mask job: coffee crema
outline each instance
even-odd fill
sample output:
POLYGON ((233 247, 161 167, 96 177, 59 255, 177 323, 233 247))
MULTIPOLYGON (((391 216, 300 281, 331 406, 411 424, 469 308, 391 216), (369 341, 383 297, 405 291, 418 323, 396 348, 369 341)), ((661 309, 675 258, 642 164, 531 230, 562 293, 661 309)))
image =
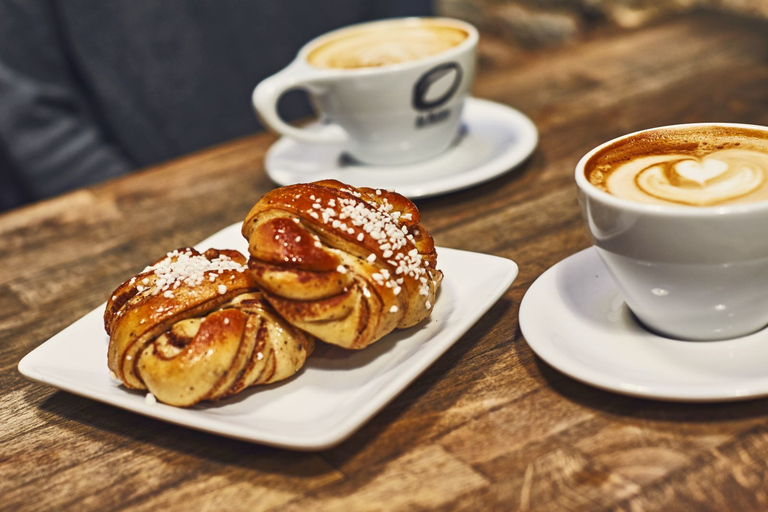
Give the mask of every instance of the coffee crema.
POLYGON ((465 30, 452 26, 425 21, 421 22, 387 23, 375 24, 351 31, 347 31, 318 46, 309 53, 306 61, 312 66, 329 69, 350 69, 385 66, 418 60, 441 53, 460 44, 470 36, 465 30))
POLYGON ((709 126, 689 126, 648 131, 621 140, 602 149, 590 158, 585 167, 585 174, 590 183, 614 196, 640 203, 685 205, 701 207, 748 203, 768 200, 768 132, 739 127, 709 126))

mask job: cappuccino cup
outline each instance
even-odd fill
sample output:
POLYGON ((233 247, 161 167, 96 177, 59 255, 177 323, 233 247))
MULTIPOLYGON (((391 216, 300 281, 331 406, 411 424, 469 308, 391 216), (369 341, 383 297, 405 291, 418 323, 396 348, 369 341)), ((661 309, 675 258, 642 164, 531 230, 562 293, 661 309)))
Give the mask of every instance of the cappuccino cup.
POLYGON ((252 94, 253 106, 264 124, 281 134, 305 143, 338 145, 346 155, 363 164, 378 165, 399 165, 430 159, 444 151, 459 137, 462 109, 475 74, 475 55, 478 38, 477 30, 471 24, 448 18, 399 18, 354 25, 328 33, 307 43, 286 68, 258 84, 252 94), (280 97, 290 89, 303 89, 307 91, 320 120, 318 124, 307 128, 294 127, 282 120, 276 108, 280 97))
POLYGON ((747 335, 768 326, 768 127, 723 123, 704 123, 660 127, 629 134, 602 144, 588 153, 577 163, 575 176, 582 211, 598 254, 614 279, 626 303, 637 319, 648 329, 664 336, 685 340, 721 340, 747 335))

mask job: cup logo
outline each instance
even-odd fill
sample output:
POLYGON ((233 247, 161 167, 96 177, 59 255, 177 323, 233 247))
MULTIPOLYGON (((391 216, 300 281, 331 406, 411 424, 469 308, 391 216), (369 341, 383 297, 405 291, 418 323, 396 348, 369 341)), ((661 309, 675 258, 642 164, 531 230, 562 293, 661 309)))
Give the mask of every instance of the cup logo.
POLYGON ((416 83, 413 89, 412 102, 413 108, 423 113, 418 116, 415 123, 417 128, 423 128, 447 120, 450 115, 450 109, 437 110, 452 98, 461 84, 463 73, 458 63, 454 62, 447 62, 439 65, 425 72, 416 83))
POLYGON ((413 107, 417 110, 421 111, 428 110, 439 107, 445 103, 454 95, 460 84, 463 74, 460 66, 454 62, 450 62, 436 66, 421 76, 414 87, 413 94, 413 107), (446 80, 450 80, 449 85, 445 91, 436 98, 430 98, 430 90, 437 87, 438 83, 443 84, 446 80))

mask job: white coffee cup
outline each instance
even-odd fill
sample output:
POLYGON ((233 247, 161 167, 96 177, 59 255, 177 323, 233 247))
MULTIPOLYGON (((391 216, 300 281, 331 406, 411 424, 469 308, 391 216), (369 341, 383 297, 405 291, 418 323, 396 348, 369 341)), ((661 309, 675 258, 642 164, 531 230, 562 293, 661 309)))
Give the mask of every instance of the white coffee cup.
POLYGON ((253 93, 252 100, 257 113, 266 125, 284 135, 305 143, 318 144, 337 144, 352 158, 364 164, 381 165, 405 164, 428 159, 445 151, 458 137, 464 100, 469 93, 475 72, 475 52, 478 39, 478 32, 471 24, 448 18, 399 18, 354 25, 325 34, 306 44, 286 68, 258 84, 253 93), (377 66, 346 68, 329 68, 311 64, 309 57, 317 50, 358 35, 386 38, 388 32, 396 36, 404 30, 413 32, 426 27, 445 27, 446 31, 460 32, 465 35, 459 43, 440 52, 417 59, 377 66), (277 104, 282 94, 291 89, 306 89, 320 118, 320 124, 310 129, 291 126, 278 115, 277 104))
POLYGON ((613 277, 631 311, 649 329, 665 336, 687 340, 722 340, 750 334, 768 326, 768 200, 724 206, 698 207, 639 203, 614 196, 592 184, 586 177, 587 166, 596 154, 617 147, 628 138, 665 129, 715 127, 755 130, 768 138, 768 127, 722 123, 702 123, 664 127, 629 134, 602 144, 584 156, 577 164, 575 176, 583 213, 599 255, 613 277))

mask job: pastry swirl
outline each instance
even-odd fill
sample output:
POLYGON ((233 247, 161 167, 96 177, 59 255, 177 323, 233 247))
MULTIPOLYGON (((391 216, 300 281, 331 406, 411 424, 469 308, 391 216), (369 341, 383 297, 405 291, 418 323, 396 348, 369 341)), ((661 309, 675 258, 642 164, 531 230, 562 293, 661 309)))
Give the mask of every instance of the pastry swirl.
POLYGON ((420 225, 420 213, 411 201, 396 193, 377 189, 352 187, 331 179, 319 182, 282 187, 267 194, 251 209, 244 222, 242 232, 249 243, 249 267, 251 275, 263 292, 266 300, 291 324, 326 342, 347 348, 359 349, 371 344, 396 328, 412 327, 430 315, 443 274, 436 268, 437 256, 432 236, 420 225))
POLYGON ((252 385, 267 384, 288 378, 301 368, 314 347, 313 339, 286 323, 264 300, 246 266, 246 258, 237 251, 211 249, 202 254, 191 248, 183 248, 173 252, 117 288, 108 302, 104 316, 105 328, 110 337, 108 352, 108 367, 127 388, 148 390, 159 400, 170 405, 189 406, 204 400, 214 400, 233 395, 252 385))

